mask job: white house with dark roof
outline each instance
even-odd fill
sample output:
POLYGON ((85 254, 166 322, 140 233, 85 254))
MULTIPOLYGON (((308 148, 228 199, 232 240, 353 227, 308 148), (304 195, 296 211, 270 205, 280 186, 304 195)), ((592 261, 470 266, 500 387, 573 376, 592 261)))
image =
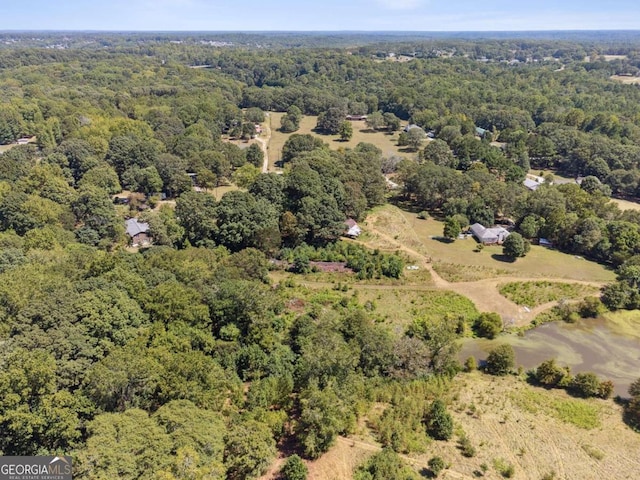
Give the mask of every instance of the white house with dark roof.
POLYGON ((149 233, 149 224, 144 222, 140 222, 134 218, 126 220, 126 233, 130 238, 130 242, 131 246, 135 247, 140 246, 146 246, 151 245, 152 239, 149 233))
POLYGON ((509 236, 510 232, 504 228, 500 226, 488 228, 478 223, 474 223, 470 228, 472 233, 481 244, 488 245, 502 244, 507 237, 509 236))

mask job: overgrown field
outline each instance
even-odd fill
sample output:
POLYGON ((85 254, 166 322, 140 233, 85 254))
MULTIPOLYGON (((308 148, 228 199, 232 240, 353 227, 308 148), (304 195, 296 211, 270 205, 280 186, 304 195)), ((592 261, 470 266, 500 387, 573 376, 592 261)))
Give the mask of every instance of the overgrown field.
MULTIPOLYGON (((425 451, 401 454, 401 458, 419 472, 425 468, 429 459, 435 456, 441 456, 450 467, 440 475, 443 479, 503 478, 499 471, 503 467, 512 466, 513 478, 537 480, 544 478, 569 480, 600 479, 635 479, 638 467, 637 453, 640 449, 640 436, 621 421, 621 408, 612 401, 575 399, 558 390, 549 391, 529 385, 518 376, 493 377, 477 372, 458 375, 443 392, 448 401, 448 410, 454 418, 454 437, 448 441, 425 441, 418 446, 425 451), (464 450, 462 439, 472 448, 464 450)), ((340 478, 351 478, 353 467, 381 449, 375 429, 382 425, 381 420, 385 411, 402 402, 398 399, 385 398, 382 403, 375 403, 364 422, 360 422, 354 434, 339 441, 325 456, 314 462, 308 462, 310 478, 321 480, 340 478)))
POLYGON ((500 294, 517 304, 523 306, 534 307, 551 302, 564 299, 575 299, 582 298, 589 295, 595 295, 599 290, 595 287, 583 284, 554 282, 546 281, 532 281, 528 282, 511 282, 498 285, 500 294))

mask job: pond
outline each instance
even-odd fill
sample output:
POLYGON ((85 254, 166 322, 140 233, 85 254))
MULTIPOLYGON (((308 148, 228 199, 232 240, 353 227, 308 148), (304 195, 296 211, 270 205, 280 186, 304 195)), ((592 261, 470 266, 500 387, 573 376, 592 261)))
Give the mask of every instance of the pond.
POLYGON ((569 324, 561 322, 548 323, 526 332, 524 336, 510 335, 503 335, 494 340, 480 339, 464 339, 459 357, 462 361, 473 355, 478 361, 486 359, 487 353, 498 344, 507 343, 513 346, 516 356, 516 365, 529 369, 535 367, 544 361, 554 357, 561 366, 570 366, 573 373, 592 371, 602 378, 612 380, 615 386, 614 394, 626 397, 629 384, 640 376, 640 338, 622 335, 613 330, 609 322, 603 319, 583 320, 576 324, 569 324))

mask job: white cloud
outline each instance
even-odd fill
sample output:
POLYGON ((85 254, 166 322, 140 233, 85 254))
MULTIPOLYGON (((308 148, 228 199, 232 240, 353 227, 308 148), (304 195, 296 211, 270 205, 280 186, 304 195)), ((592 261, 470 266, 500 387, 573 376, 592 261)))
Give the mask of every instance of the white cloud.
POLYGON ((418 8, 424 4, 426 0, 376 0, 376 3, 385 8, 395 10, 412 10, 418 8))

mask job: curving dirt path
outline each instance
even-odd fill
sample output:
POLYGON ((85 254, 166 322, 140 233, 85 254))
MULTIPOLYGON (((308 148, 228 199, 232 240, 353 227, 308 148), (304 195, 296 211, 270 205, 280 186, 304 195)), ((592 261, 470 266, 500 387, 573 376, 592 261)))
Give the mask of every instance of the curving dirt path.
POLYGON ((266 118, 264 123, 265 125, 265 129, 264 131, 266 138, 263 138, 259 136, 256 137, 256 141, 260 143, 264 156, 262 169, 262 173, 268 173, 269 158, 268 151, 268 145, 270 141, 271 137, 271 132, 269 118, 269 114, 267 111, 265 114, 266 118))

